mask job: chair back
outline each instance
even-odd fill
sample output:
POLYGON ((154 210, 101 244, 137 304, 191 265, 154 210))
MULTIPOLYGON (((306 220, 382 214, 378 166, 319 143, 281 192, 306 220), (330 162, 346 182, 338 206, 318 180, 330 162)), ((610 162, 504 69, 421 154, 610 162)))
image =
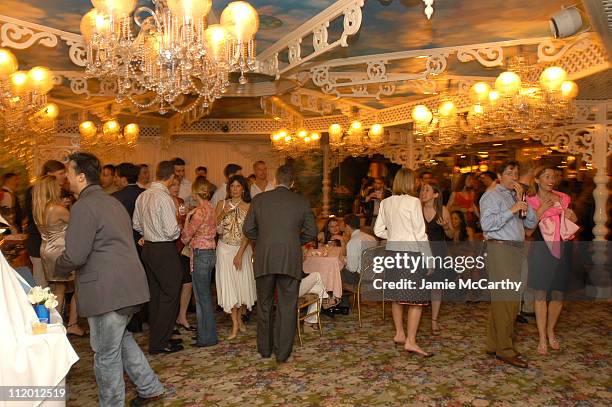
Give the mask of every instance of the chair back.
POLYGON ((383 290, 378 290, 374 288, 373 282, 377 279, 382 279, 384 282, 384 273, 376 273, 374 270, 374 258, 384 256, 386 250, 384 245, 379 244, 372 247, 365 248, 362 253, 360 279, 359 284, 362 295, 365 300, 374 301, 382 301, 384 297, 383 290))

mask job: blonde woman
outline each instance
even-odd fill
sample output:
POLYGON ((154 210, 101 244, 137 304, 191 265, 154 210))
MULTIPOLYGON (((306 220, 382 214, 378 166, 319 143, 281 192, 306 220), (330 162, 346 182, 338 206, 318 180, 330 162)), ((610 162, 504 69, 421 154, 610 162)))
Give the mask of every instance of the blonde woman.
POLYGON ((403 283, 409 281, 410 287, 398 289, 385 289, 385 298, 393 301, 392 308, 393 319, 396 331, 394 341, 396 347, 401 343, 406 351, 424 357, 429 357, 434 355, 423 350, 416 342, 416 335, 420 322, 423 307, 429 304, 431 300, 431 290, 422 287, 424 281, 428 279, 426 269, 420 265, 416 267, 409 267, 417 263, 422 253, 428 257, 432 256, 428 240, 421 202, 415 195, 415 175, 410 169, 402 168, 395 177, 393 184, 393 195, 381 201, 379 212, 374 229, 375 234, 382 239, 387 239, 385 258, 384 282, 403 283), (408 305, 407 332, 404 333, 403 323, 404 305, 408 305), (393 259, 393 266, 389 267, 386 262, 389 258, 393 259))
MULTIPOLYGON (((55 262, 65 249, 65 235, 69 220, 69 212, 64 205, 61 196, 61 188, 56 177, 51 175, 45 175, 34 184, 32 195, 33 217, 42 238, 40 254, 43 267, 47 281, 52 285, 52 289, 58 300, 57 310, 61 315, 67 288, 73 286, 74 274, 68 279, 58 277, 55 273, 55 262)), ((73 335, 82 336, 86 333, 78 326, 78 317, 76 309, 76 291, 71 299, 67 332, 73 335)))
POLYGON ((181 235, 181 239, 184 244, 189 245, 191 256, 193 289, 196 300, 197 330, 197 340, 194 346, 201 347, 213 346, 218 343, 218 339, 215 322, 215 312, 212 301, 211 281, 216 259, 215 248, 216 225, 213 207, 209 200, 210 195, 206 178, 199 176, 192 185, 192 197, 196 203, 196 207, 188 213, 181 235))

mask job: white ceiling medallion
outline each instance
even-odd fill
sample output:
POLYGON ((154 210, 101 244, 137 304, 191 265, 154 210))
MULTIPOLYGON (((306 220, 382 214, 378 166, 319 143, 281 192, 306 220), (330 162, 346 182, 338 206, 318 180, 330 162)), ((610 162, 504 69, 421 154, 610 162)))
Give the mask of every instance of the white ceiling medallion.
POLYGON ((426 15, 428 20, 430 19, 434 11, 433 6, 434 0, 423 0, 426 6, 424 12, 426 15))

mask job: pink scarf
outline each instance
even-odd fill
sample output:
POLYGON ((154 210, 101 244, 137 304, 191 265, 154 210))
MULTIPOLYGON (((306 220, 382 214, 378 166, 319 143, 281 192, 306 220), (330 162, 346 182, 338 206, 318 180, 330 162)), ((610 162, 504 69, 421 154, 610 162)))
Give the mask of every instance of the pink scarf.
MULTIPOLYGON (((560 197, 560 202, 556 202, 554 206, 545 211, 541 217, 539 223, 539 229, 550 250, 554 257, 561 258, 561 241, 572 240, 580 227, 568 219, 564 215, 564 211, 568 208, 571 201, 570 197, 563 193, 556 191, 551 191, 560 197)), ((531 197, 527 196, 527 203, 536 210, 540 207, 541 203, 539 196, 535 195, 531 197)))

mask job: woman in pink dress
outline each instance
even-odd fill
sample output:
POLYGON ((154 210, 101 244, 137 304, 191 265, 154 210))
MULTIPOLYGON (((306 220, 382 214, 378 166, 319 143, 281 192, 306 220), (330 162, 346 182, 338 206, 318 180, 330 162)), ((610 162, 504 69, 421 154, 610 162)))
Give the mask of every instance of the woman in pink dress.
POLYGON ((573 223, 578 219, 570 207, 570 196, 553 189, 556 179, 556 175, 553 167, 539 167, 535 171, 528 193, 527 202, 535 209, 538 220, 538 225, 536 229, 528 233, 534 234, 528 257, 528 286, 534 290, 536 319, 539 336, 538 354, 547 355, 548 344, 554 350, 560 350, 560 344, 555 334, 555 328, 562 309, 563 292, 567 290, 567 282, 571 264, 567 256, 570 248, 563 242, 570 241, 578 230, 578 226, 573 223))

